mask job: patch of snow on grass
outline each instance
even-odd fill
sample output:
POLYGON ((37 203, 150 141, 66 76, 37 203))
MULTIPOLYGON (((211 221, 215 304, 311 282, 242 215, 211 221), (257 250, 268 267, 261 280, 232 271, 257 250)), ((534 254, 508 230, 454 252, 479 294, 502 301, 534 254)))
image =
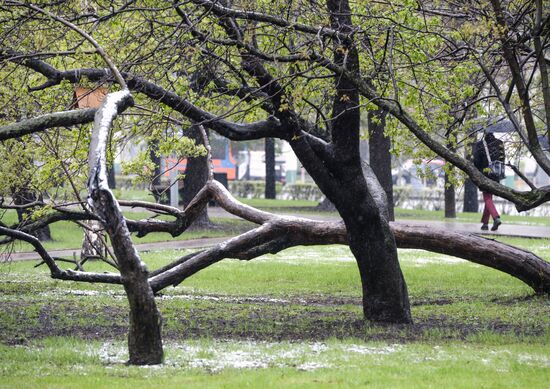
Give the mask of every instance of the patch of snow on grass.
POLYGON ((299 370, 306 371, 311 371, 323 368, 328 368, 332 366, 326 364, 315 362, 307 362, 297 366, 298 371, 299 370))
POLYGON ((128 359, 128 354, 126 346, 122 344, 118 343, 108 342, 104 342, 101 346, 97 354, 101 362, 107 364, 121 364, 125 363, 128 359))
POLYGON ((451 264, 449 265, 469 263, 469 262, 463 259, 455 257, 443 255, 438 255, 430 254, 422 250, 407 249, 405 252, 400 253, 399 258, 400 262, 407 263, 412 263, 416 267, 424 266, 432 264, 451 264))
MULTIPOLYGON (((164 364, 153 367, 155 369, 198 369, 213 373, 228 369, 263 369, 272 367, 291 368, 306 371, 332 367, 332 362, 327 360, 327 353, 334 351, 341 351, 340 347, 330 346, 323 343, 275 343, 248 341, 226 341, 216 340, 211 343, 204 344, 192 342, 166 345, 166 359, 164 364)), ((125 344, 121 342, 105 342, 98 348, 86 350, 89 355, 98 356, 102 363, 109 365, 119 365, 125 362, 128 357, 125 344)), ((110 366, 111 369, 117 366, 110 366)))
POLYGON ((65 293, 79 296, 97 296, 101 294, 102 292, 94 290, 69 290, 65 293))
POLYGON ((381 355, 390 354, 398 351, 402 348, 398 345, 393 345, 378 347, 372 347, 361 345, 350 345, 348 346, 343 346, 344 351, 356 353, 361 354, 370 354, 381 355))
POLYGON ((546 367, 550 367, 550 358, 546 356, 541 355, 525 354, 522 354, 518 355, 518 362, 524 364, 530 365, 531 366, 546 367))

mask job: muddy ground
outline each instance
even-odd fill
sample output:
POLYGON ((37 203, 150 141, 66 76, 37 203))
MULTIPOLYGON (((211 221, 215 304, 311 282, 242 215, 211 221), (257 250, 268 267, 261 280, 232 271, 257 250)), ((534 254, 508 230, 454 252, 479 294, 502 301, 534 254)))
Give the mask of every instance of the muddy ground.
MULTIPOLYGON (((361 319, 361 299, 347 298, 331 298, 324 296, 308 296, 303 298, 275 299, 267 296, 250 298, 219 295, 185 295, 181 296, 160 296, 157 300, 163 316, 163 335, 165 340, 181 340, 205 337, 223 339, 246 339, 262 341, 321 341, 333 338, 351 338, 395 342, 428 341, 432 339, 444 340, 467 340, 471 335, 490 333, 525 338, 542 336, 546 330, 542 324, 511 323, 497 318, 472 320, 472 317, 458 318, 443 314, 416 317, 413 325, 373 325, 361 319)), ((112 299, 100 298, 96 296, 73 296, 48 298, 44 295, 30 301, 1 301, 0 342, 6 344, 24 344, 30 340, 55 336, 64 336, 98 340, 124 338, 127 332, 127 306, 123 295, 116 294, 112 299)), ((434 310, 457 302, 450 299, 436 299, 432 300, 413 301, 413 312, 416 307, 434 306, 434 310)), ((508 304, 525 303, 526 298, 516 299, 495 300, 505 311, 508 304)))

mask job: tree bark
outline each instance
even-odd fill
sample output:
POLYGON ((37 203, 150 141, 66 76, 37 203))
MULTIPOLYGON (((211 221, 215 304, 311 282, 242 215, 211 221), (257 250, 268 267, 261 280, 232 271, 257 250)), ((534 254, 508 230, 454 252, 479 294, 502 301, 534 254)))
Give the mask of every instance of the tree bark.
POLYGON ((444 197, 444 212, 445 218, 456 218, 456 196, 455 187, 450 181, 447 173, 445 173, 444 197))
POLYGON ((275 165, 275 142, 274 138, 265 138, 265 172, 266 176, 265 181, 265 199, 276 199, 276 188, 275 165))
MULTIPOLYGON (((406 284, 399 266, 395 241, 387 220, 383 220, 377 210, 369 193, 364 199, 364 204, 360 207, 361 211, 357 216, 347 217, 346 225, 348 232, 350 249, 357 260, 362 282, 363 300, 363 310, 366 318, 377 322, 408 323, 412 322, 406 284)), ((359 211, 356 207, 355 212, 359 211)))
POLYGON ((394 223, 392 226, 399 248, 423 249, 432 252, 436 252, 461 258, 499 270, 521 280, 531 287, 538 294, 550 294, 550 263, 530 252, 490 239, 475 235, 435 229, 429 227, 409 226, 404 223, 394 223))
POLYGON ((37 132, 43 131, 49 128, 70 126, 80 124, 88 123, 92 121, 97 109, 79 109, 76 110, 52 113, 25 120, 12 124, 0 127, 0 141, 19 137, 37 132))
POLYGON ((149 143, 149 155, 150 159, 154 166, 152 174, 151 187, 150 189, 157 203, 161 203, 162 192, 161 183, 161 157, 159 154, 159 141, 155 139, 149 143))
POLYGON ((333 211, 331 212, 336 211, 336 207, 334 205, 329 199, 325 197, 315 208, 315 210, 322 211, 328 211, 326 212, 333 211))
MULTIPOLYGON (((345 224, 350 248, 357 261, 362 284, 363 298, 363 311, 366 319, 377 322, 408 323, 412 322, 406 285, 399 265, 395 240, 387 219, 388 215, 383 213, 373 194, 374 188, 370 180, 368 186, 363 171, 359 147, 360 126, 359 93, 354 83, 346 76, 335 78, 336 95, 334 96, 331 123, 332 151, 329 155, 312 156, 309 148, 304 149, 301 139, 293 139, 290 143, 301 162, 326 196, 335 205, 345 224)), ((353 29, 348 0, 327 0, 327 6, 330 15, 331 27, 343 33, 350 33, 353 29)), ((334 62, 348 68, 351 74, 359 76, 359 60, 357 50, 351 40, 334 45, 334 62)))
POLYGON ((393 183, 391 169, 392 158, 390 153, 391 147, 391 139, 384 134, 386 113, 381 110, 368 111, 369 150, 370 165, 386 194, 388 206, 389 220, 391 221, 395 220, 394 213, 393 188, 393 183))
MULTIPOLYGON (((212 248, 189 255, 180 259, 160 270, 153 273, 150 280, 153 290, 158 291, 170 285, 176 285, 202 269, 225 258, 237 258, 243 260, 249 260, 268 253, 272 254, 294 246, 338 244, 349 245, 349 234, 342 222, 325 222, 293 217, 289 218, 254 209, 235 200, 228 191, 216 182, 210 182, 196 198, 191 209, 205 203, 213 197, 224 210, 244 219, 262 226, 226 241, 212 248)), ((431 228, 427 226, 409 225, 405 222, 393 222, 389 224, 394 234, 398 248, 420 249, 445 254, 460 258, 504 272, 526 283, 538 294, 550 294, 550 263, 530 252, 490 239, 473 234, 431 228)), ((370 200, 380 211, 381 217, 385 215, 385 194, 368 165, 363 164, 365 178, 373 194, 370 200)))
POLYGON ((475 185, 470 179, 466 179, 464 185, 464 199, 463 212, 470 212, 475 213, 479 212, 478 188, 475 185))
POLYGON ((109 188, 114 189, 116 188, 116 179, 114 166, 110 166, 108 169, 107 173, 108 175, 108 182, 109 188))
MULTIPOLYGON (((212 182, 195 198, 194 205, 204 203, 213 198, 227 211, 248 221, 262 226, 221 243, 211 248, 188 255, 151 274, 150 283, 155 292, 170 286, 174 286, 203 269, 225 258, 234 258, 242 260, 250 260, 268 253, 273 254, 293 246, 339 244, 350 245, 350 235, 343 223, 318 221, 301 218, 279 216, 255 209, 238 202, 218 183, 212 182)), ((420 249, 445 254, 460 258, 504 272, 526 283, 538 294, 550 294, 550 263, 532 253, 497 241, 472 234, 456 232, 398 222, 389 223, 399 248, 420 249)), ((374 184, 374 195, 368 200, 380 210, 380 215, 384 216, 384 193, 380 185, 374 184)), ((364 166, 366 180, 370 183, 377 178, 368 172, 368 167, 364 166)), ((377 280, 373 274, 371 284, 384 283, 387 278, 377 280)), ((382 306, 380 302, 363 305, 372 309, 382 306)), ((380 265, 394 266, 389 261, 380 265)), ((387 296, 382 296, 382 303, 388 300, 387 296)), ((374 312, 366 312, 370 315, 381 315, 374 312)), ((378 274, 387 275, 388 271, 382 271, 378 274)), ((399 275, 395 270, 388 273, 399 275)), ((396 304, 400 304, 401 299, 397 298, 396 304)), ((373 233, 368 230, 365 235, 373 233)), ((382 314, 388 313, 386 309, 382 314)))
POLYGON ((107 254, 107 250, 104 243, 105 241, 105 234, 102 228, 97 220, 90 220, 85 223, 87 227, 84 230, 84 236, 81 248, 80 261, 82 262, 90 258, 105 258, 107 254))
POLYGON ((163 351, 160 326, 161 318, 155 302, 154 295, 148 281, 148 271, 146 266, 141 260, 131 241, 130 234, 125 220, 113 194, 109 188, 107 180, 106 153, 106 144, 111 125, 116 115, 118 110, 122 110, 133 103, 131 96, 127 89, 119 92, 108 94, 105 98, 95 117, 89 153, 89 171, 88 188, 91 204, 102 222, 110 238, 130 307, 128 340, 129 356, 129 364, 143 365, 163 363, 163 351))
MULTIPOLYGON (((185 209, 197 194, 206 184, 208 180, 208 175, 209 169, 207 156, 198 156, 200 157, 188 158, 183 185, 180 195, 185 209)), ((196 219, 192 223, 191 228, 204 228, 213 225, 208 216, 207 207, 204 207, 200 212, 196 219)), ((189 137, 194 140, 196 144, 204 144, 200 131, 195 126, 191 126, 189 130, 189 137)))

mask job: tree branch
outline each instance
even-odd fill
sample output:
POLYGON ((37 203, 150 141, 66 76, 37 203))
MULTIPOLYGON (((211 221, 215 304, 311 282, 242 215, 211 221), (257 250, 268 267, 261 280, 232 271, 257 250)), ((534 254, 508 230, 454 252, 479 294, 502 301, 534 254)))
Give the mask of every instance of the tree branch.
POLYGON ((13 6, 26 7, 38 12, 44 14, 53 19, 61 23, 70 28, 79 34, 93 45, 97 52, 102 58, 107 65, 111 70, 122 89, 127 89, 125 81, 116 66, 103 49, 89 34, 77 26, 61 17, 41 8, 36 6, 32 4, 18 2, 9 0, 5 4, 13 6))
POLYGON ((57 112, 43 115, 4 126, 0 127, 0 141, 8 139, 17 138, 21 136, 43 131, 50 128, 57 127, 65 127, 92 122, 97 109, 80 109, 71 111, 57 112))
POLYGON ((475 184, 481 189, 492 193, 498 196, 506 199, 514 203, 518 211, 525 211, 536 207, 541 204, 550 200, 550 191, 544 188, 528 191, 517 191, 495 182, 486 177, 470 162, 453 152, 437 141, 430 135, 396 102, 379 97, 377 93, 368 85, 367 81, 360 77, 354 77, 354 75, 342 67, 331 62, 327 62, 326 59, 322 59, 322 65, 340 75, 345 76, 355 84, 362 95, 370 100, 374 104, 390 113, 404 125, 424 144, 434 152, 466 173, 475 184))
POLYGON ((271 15, 255 12, 238 10, 221 5, 219 1, 203 0, 191 0, 193 3, 201 6, 219 17, 234 17, 234 18, 266 23, 272 25, 290 29, 318 36, 335 38, 341 41, 345 41, 348 40, 351 34, 345 34, 331 28, 327 27, 316 28, 311 26, 296 22, 289 22, 288 20, 271 15))
MULTIPOLYGON (((197 107, 180 96, 138 76, 123 72, 122 75, 127 82, 128 88, 133 91, 141 93, 154 100, 164 104, 185 116, 197 124, 205 126, 232 140, 253 140, 267 137, 284 138, 288 136, 284 126, 275 118, 270 116, 265 120, 247 124, 236 123, 225 120, 219 116, 214 115, 197 107)), ((110 73, 104 69, 80 69, 65 71, 60 71, 55 69, 41 60, 25 58, 27 59, 13 61, 38 72, 48 78, 48 81, 41 86, 32 89, 37 90, 60 84, 64 79, 73 83, 78 83, 83 76, 93 82, 104 81, 110 77, 110 73)), ((14 52, 5 48, 3 52, 14 52)), ((5 60, 11 60, 9 55, 5 60)))

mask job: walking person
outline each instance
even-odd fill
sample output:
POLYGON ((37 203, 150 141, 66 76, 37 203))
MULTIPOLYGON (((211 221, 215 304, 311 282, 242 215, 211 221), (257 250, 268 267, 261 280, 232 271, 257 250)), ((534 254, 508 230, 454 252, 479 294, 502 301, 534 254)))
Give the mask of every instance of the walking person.
MULTIPOLYGON (((504 145, 502 141, 498 139, 491 133, 486 133, 483 138, 474 144, 474 165, 486 176, 494 181, 498 182, 505 177, 504 165, 505 159, 504 145)), ((494 204, 492 193, 482 191, 484 203, 484 209, 481 220, 482 225, 480 230, 488 230, 490 217, 493 217, 493 224, 490 231, 496 231, 502 223, 500 216, 494 204)))

